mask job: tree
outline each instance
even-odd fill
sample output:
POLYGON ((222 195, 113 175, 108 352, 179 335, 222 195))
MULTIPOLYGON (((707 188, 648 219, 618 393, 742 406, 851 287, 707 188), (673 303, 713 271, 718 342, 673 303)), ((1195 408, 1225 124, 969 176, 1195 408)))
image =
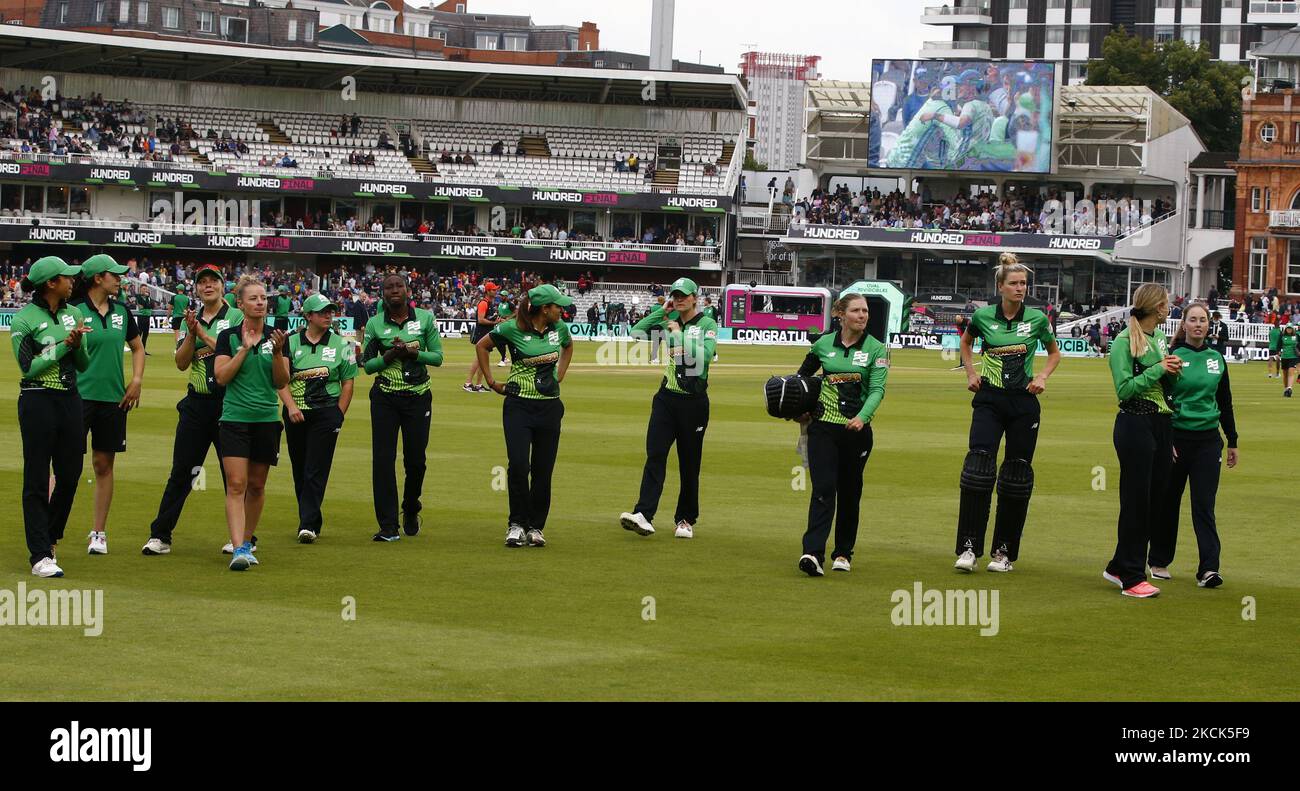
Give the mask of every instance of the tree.
POLYGON ((743 170, 754 172, 763 172, 767 170, 767 165, 756 160, 752 149, 746 151, 743 166, 743 170))
POLYGON ((1146 86, 1162 97, 1189 120, 1210 151, 1238 151, 1241 140, 1241 109, 1240 84, 1250 71, 1239 65, 1212 61, 1208 44, 1204 42, 1195 47, 1181 40, 1174 40, 1157 45, 1150 40, 1131 36, 1119 26, 1105 38, 1102 49, 1102 58, 1089 63, 1087 85, 1115 86, 1126 85, 1146 86))

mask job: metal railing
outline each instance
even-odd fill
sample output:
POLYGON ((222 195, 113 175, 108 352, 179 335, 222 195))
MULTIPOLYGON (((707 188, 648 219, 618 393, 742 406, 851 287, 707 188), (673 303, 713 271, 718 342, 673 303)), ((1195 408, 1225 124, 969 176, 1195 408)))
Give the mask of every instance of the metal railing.
POLYGON ((953 41, 928 41, 923 43, 923 49, 929 51, 946 51, 950 50, 959 51, 986 51, 990 49, 989 41, 971 41, 967 40, 959 41, 953 41))
POLYGON ((1288 1, 1283 2, 1275 1, 1268 2, 1251 2, 1249 10, 1253 14, 1261 13, 1272 14, 1295 14, 1300 8, 1300 2, 1288 1))
POLYGON ((1204 210, 1202 224, 1198 226, 1198 229, 1212 230, 1235 230, 1235 210, 1204 210))
POLYGON ((991 16, 991 10, 990 3, 985 3, 951 6, 926 7, 923 12, 924 16, 949 16, 968 15, 991 16))

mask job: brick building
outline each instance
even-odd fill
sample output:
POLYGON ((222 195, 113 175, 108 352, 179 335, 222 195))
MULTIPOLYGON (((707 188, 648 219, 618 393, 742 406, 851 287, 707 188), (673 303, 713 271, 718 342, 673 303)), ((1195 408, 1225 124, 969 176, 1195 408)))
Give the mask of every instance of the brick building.
POLYGON ((1259 72, 1278 73, 1293 78, 1284 82, 1259 80, 1252 95, 1248 88, 1243 105, 1243 138, 1238 158, 1233 164, 1238 173, 1233 285, 1235 293, 1261 294, 1275 287, 1281 295, 1300 295, 1300 93, 1294 89, 1294 77, 1300 70, 1300 28, 1256 49, 1253 54, 1262 59, 1259 72))

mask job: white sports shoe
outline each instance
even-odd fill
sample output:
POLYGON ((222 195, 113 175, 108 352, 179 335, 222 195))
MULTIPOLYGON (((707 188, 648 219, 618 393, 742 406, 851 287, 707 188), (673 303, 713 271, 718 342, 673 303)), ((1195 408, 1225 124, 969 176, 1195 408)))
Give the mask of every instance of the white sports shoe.
POLYGON ((526 538, 524 529, 518 525, 511 525, 508 530, 505 545, 510 548, 518 548, 526 545, 526 538))
POLYGON ((142 554, 150 556, 166 555, 170 553, 171 549, 170 545, 163 542, 159 539, 151 538, 142 549, 142 554))
POLYGON ((966 572, 973 572, 977 564, 977 559, 973 551, 968 550, 962 554, 955 564, 954 568, 959 571, 966 572))
POLYGON ((497 367, 507 367, 511 364, 506 360, 502 360, 497 363, 497 367))
POLYGON ((298 541, 302 544, 312 544, 317 540, 318 535, 312 531, 303 528, 298 535, 298 541))
POLYGON ((689 522, 682 521, 677 524, 675 532, 675 537, 679 539, 693 539, 693 527, 689 522))
POLYGON ((1155 579, 1167 581, 1172 579, 1172 575, 1167 568, 1157 567, 1150 567, 1150 576, 1155 579))
MULTIPOLYGON (((222 549, 222 553, 228 555, 234 555, 234 549, 231 543, 227 543, 222 549)), ((256 553, 258 548, 253 544, 251 552, 256 553)))
POLYGON ((89 534, 88 555, 107 555, 108 551, 106 537, 106 533, 93 531, 89 534))
POLYGON ((623 513, 620 517, 621 526, 626 530, 637 533, 642 536, 649 536, 654 535, 655 531, 651 523, 641 513, 623 513))
POLYGON ((848 559, 842 557, 838 557, 834 559, 832 566, 832 571, 844 572, 847 573, 851 571, 851 565, 848 559))
POLYGON ((1012 571, 1014 567, 1010 560, 1006 556, 999 553, 994 555, 987 567, 988 572, 1001 573, 1008 573, 1012 571))
POLYGON ((43 558, 32 567, 32 574, 38 577, 47 578, 63 577, 65 572, 50 558, 43 558))

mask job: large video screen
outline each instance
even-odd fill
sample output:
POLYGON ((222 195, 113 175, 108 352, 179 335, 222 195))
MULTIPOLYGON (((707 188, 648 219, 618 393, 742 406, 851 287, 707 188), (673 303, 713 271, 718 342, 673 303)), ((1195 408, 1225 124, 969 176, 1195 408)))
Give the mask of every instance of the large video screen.
POLYGON ((1057 66, 1047 62, 1027 62, 874 60, 872 66, 872 110, 870 120, 869 166, 878 168, 951 171, 1049 173, 1052 169, 1052 148, 1055 113, 1057 66))

